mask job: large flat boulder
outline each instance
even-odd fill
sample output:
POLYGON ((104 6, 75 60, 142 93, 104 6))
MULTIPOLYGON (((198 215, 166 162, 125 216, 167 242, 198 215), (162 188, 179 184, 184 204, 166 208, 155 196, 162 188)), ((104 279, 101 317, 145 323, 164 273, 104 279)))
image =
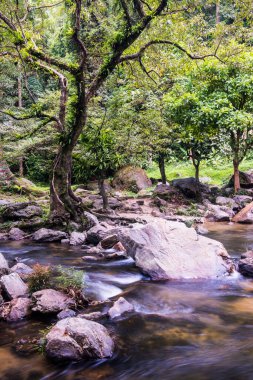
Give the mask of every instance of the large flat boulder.
POLYGON ((48 313, 58 313, 63 310, 68 308, 75 307, 75 303, 73 299, 69 297, 65 294, 61 292, 57 291, 53 289, 44 289, 33 293, 32 296, 33 305, 32 310, 38 312, 45 314, 48 313))
POLYGON ((182 279, 216 278, 230 273, 234 267, 224 246, 219 242, 197 234, 195 229, 186 227, 183 223, 168 221, 161 219, 155 221, 144 225, 134 225, 133 228, 119 228, 118 233, 119 239, 123 244, 129 256, 133 257, 138 267, 146 274, 150 275, 152 279, 157 280, 182 279))
POLYGON ((46 337, 47 342, 46 347, 46 352, 49 357, 60 360, 79 360, 83 358, 104 358, 111 357, 113 353, 114 345, 113 341, 106 328, 99 323, 76 317, 60 320, 50 331, 46 337))
POLYGON ((54 230, 50 229, 42 228, 38 230, 33 234, 33 240, 39 242, 48 242, 61 241, 62 239, 66 239, 68 236, 65 232, 61 231, 54 230))
POLYGON ((26 295, 28 292, 28 288, 27 286, 17 273, 10 273, 12 274, 2 276, 0 282, 3 289, 8 298, 11 299, 18 298, 18 297, 26 295))
POLYGON ((115 175, 112 183, 113 187, 119 190, 128 190, 137 193, 141 190, 142 190, 151 186, 152 184, 151 180, 148 178, 146 173, 142 168, 133 166, 126 166, 122 168, 115 174, 115 175))

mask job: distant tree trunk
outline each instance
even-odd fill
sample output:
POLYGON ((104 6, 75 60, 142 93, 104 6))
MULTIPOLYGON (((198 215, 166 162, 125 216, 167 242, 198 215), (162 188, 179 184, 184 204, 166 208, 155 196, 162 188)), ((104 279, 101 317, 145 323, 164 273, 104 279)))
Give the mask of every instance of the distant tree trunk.
POLYGON ((239 166, 239 161, 235 159, 233 160, 234 174, 234 192, 237 193, 240 188, 240 183, 239 166))
MULTIPOLYGON (((18 79, 18 108, 22 108, 23 107, 23 103, 22 86, 22 79, 21 74, 19 74, 18 79)), ((22 177, 23 177, 24 173, 23 168, 23 157, 20 157, 19 160, 19 176, 22 177)), ((18 68, 19 72, 21 72, 20 64, 19 63, 18 68)))
POLYGON ((24 161, 23 157, 20 157, 19 160, 19 176, 22 177, 24 176, 24 161))
POLYGON ((194 164, 195 172, 195 179, 197 184, 201 183, 200 182, 199 176, 199 172, 200 162, 198 161, 194 161, 193 166, 194 164))
POLYGON ((217 0, 216 3, 216 25, 220 23, 220 0, 217 0))
POLYGON ((104 176, 102 176, 98 179, 98 183, 99 191, 103 201, 103 209, 106 210, 107 210, 109 205, 108 202, 108 198, 105 187, 104 176))
POLYGON ((23 107, 22 94, 22 80, 20 74, 18 77, 18 108, 22 108, 23 107))
POLYGON ((3 154, 3 150, 0 144, 0 185, 3 186, 8 186, 14 181, 15 177, 11 171, 9 167, 9 166, 4 158, 3 154))
POLYGON ((192 157, 191 155, 193 165, 195 169, 195 173, 196 189, 196 198, 199 199, 201 198, 200 183, 199 174, 200 160, 195 158, 194 155, 194 151, 192 151, 192 157))
POLYGON ((162 182, 164 184, 166 184, 167 181, 165 169, 165 158, 163 153, 160 153, 158 157, 158 163, 161 176, 162 182))

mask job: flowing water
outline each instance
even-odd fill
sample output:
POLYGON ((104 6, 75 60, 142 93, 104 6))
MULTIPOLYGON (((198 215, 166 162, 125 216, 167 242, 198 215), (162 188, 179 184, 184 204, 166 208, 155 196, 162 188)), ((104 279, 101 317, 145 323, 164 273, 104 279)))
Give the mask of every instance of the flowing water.
MULTIPOLYGON (((84 263, 81 258, 83 252, 78 248, 71 248, 58 244, 41 245, 13 242, 0 244, 0 251, 10 260, 17 258, 28 264, 40 263, 47 264, 72 266, 85 271, 86 292, 99 300, 103 300, 123 294, 135 307, 136 311, 113 322, 105 320, 103 322, 117 342, 117 347, 113 357, 108 360, 90 360, 77 363, 59 364, 52 363, 40 353, 15 352, 16 343, 20 338, 37 336, 39 331, 44 329, 54 321, 26 320, 11 324, 0 322, 0 379, 27 380, 47 379, 80 380, 158 380, 172 379, 199 380, 211 379, 220 380, 244 380, 253 379, 253 281, 245 279, 237 275, 222 280, 153 282, 141 275, 130 259, 108 263, 84 263)), ((209 236, 222 242, 233 257, 239 257, 240 253, 253 247, 252 227, 235 225, 216 224, 209 226, 210 230, 209 236)), ((109 305, 104 304, 104 310, 109 305)))

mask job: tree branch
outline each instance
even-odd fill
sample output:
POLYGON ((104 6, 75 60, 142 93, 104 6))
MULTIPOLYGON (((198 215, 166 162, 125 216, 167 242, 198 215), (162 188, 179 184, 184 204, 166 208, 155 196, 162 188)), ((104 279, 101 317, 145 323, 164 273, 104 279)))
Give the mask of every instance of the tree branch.
POLYGON ((87 103, 93 95, 103 82, 109 75, 120 61, 120 58, 122 54, 141 34, 154 17, 159 16, 164 9, 167 5, 168 0, 161 0, 158 6, 151 14, 147 15, 141 19, 135 27, 130 30, 132 31, 126 31, 125 36, 118 42, 117 40, 112 46, 112 52, 107 57, 105 61, 101 66, 99 70, 97 75, 92 82, 88 90, 86 97, 87 103))
POLYGON ((132 22, 128 9, 127 5, 125 1, 126 0, 120 0, 121 5, 125 15, 125 17, 128 27, 131 27, 132 23, 132 22))
POLYGON ((221 59, 217 57, 217 53, 218 47, 213 54, 199 55, 195 55, 191 53, 177 43, 167 40, 154 40, 150 41, 142 47, 140 49, 138 52, 128 55, 124 56, 119 59, 119 63, 120 63, 131 60, 138 60, 142 57, 146 50, 148 48, 153 45, 160 44, 166 44, 175 47, 186 54, 189 57, 194 60, 200 60, 204 59, 208 57, 215 57, 219 59, 219 60, 221 59))

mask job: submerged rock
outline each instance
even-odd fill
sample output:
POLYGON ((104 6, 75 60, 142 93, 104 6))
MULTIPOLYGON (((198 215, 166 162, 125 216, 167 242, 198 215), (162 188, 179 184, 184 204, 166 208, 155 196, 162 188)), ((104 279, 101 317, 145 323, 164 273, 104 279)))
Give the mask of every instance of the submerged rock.
POLYGON ((27 286, 17 273, 10 273, 12 274, 2 276, 0 281, 5 293, 9 299, 19 298, 18 297, 26 295, 28 292, 28 288, 27 286))
POLYGON ((33 240, 39 242, 46 242, 61 241, 62 239, 66 239, 68 236, 65 232, 61 231, 54 230, 50 229, 42 228, 38 230, 33 234, 33 240))
POLYGON ((253 277, 253 256, 243 259, 239 260, 238 267, 239 272, 243 275, 249 277, 253 277))
POLYGON ((108 314, 111 319, 118 317, 127 312, 132 312, 134 309, 133 305, 128 302, 125 298, 121 297, 116 301, 114 302, 113 306, 109 309, 108 314))
POLYGON ((38 312, 40 312, 44 314, 49 313, 57 313, 63 310, 68 308, 75 307, 75 303, 73 299, 62 293, 53 289, 43 289, 45 290, 38 291, 32 294, 33 305, 32 310, 38 312))
POLYGON ((46 337, 47 342, 46 345, 46 352, 49 357, 60 360, 79 360, 83 358, 104 358, 111 357, 113 353, 114 345, 113 341, 105 327, 98 323, 81 318, 75 317, 71 318, 67 318, 60 321, 50 330, 46 337))
POLYGON ((118 235, 120 240, 126 249, 128 255, 134 258, 136 265, 145 273, 149 275, 155 280, 179 279, 202 278, 215 278, 228 274, 233 271, 234 267, 226 250, 223 245, 219 242, 197 234, 193 228, 187 228, 184 223, 165 221, 167 220, 160 219, 145 225, 134 225, 131 229, 123 228, 118 229, 118 235))

